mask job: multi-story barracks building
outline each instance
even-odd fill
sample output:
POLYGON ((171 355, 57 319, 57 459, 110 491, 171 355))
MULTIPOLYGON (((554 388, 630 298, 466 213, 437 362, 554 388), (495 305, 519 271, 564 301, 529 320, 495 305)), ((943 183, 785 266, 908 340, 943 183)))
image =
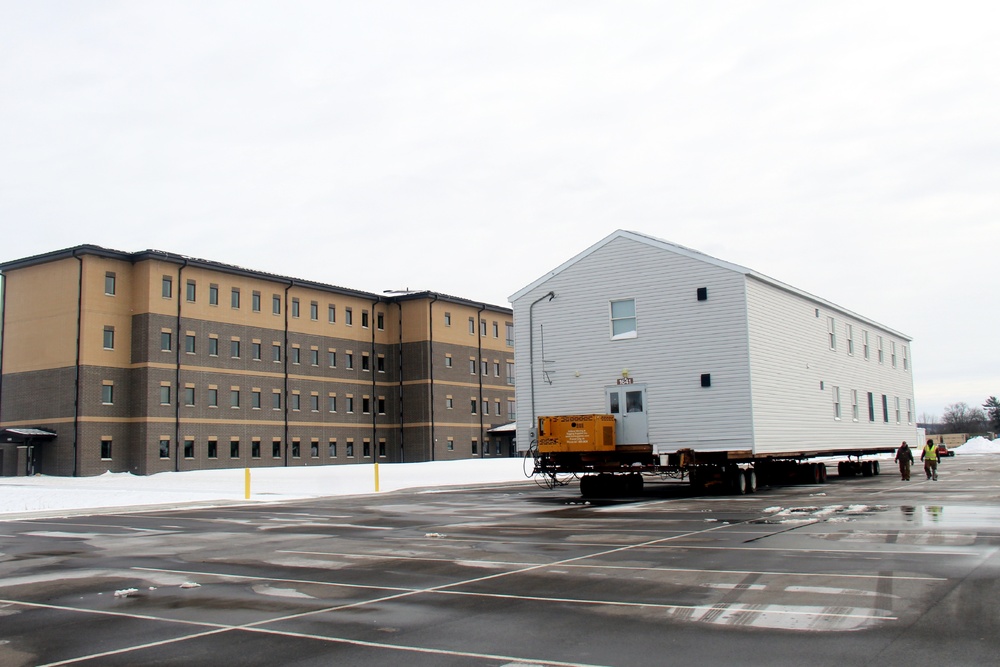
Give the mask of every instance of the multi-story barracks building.
POLYGON ((41 474, 75 476, 127 471, 137 474, 212 468, 427 461, 513 455, 512 430, 499 428, 515 420, 513 322, 511 309, 427 291, 375 294, 270 274, 159 251, 129 253, 86 245, 0 264, 3 280, 0 361, 0 475, 41 474))

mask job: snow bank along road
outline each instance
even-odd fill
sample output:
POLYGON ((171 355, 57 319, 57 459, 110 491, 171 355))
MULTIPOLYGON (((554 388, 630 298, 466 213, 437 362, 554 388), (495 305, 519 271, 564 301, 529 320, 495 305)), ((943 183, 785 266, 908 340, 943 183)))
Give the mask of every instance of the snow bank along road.
POLYGON ((291 501, 287 503, 0 521, 0 665, 200 665, 560 665, 751 664, 788 665, 994 665, 1000 652, 1000 494, 998 457, 978 456, 944 461, 938 482, 902 482, 885 466, 878 477, 772 489, 756 495, 691 497, 673 487, 654 488, 641 498, 600 504, 581 503, 574 486, 550 491, 526 484, 291 501))

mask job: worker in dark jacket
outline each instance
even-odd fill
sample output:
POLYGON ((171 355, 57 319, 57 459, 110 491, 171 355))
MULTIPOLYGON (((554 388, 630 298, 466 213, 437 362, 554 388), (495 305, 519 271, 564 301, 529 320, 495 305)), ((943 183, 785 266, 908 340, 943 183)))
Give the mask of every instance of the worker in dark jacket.
POLYGON ((902 481, 910 481, 910 469, 914 459, 912 452, 907 444, 904 440, 896 453, 895 460, 898 464, 902 481))
POLYGON ((924 463, 924 469, 928 480, 937 480, 937 469, 938 461, 937 448, 932 439, 928 439, 926 444, 923 448, 921 455, 921 459, 924 463))

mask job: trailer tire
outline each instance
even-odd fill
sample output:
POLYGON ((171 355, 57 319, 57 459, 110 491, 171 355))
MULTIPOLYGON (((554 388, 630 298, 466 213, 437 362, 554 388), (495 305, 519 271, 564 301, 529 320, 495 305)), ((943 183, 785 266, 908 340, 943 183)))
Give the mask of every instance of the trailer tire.
POLYGON ((876 460, 872 462, 873 468, 873 474, 877 476, 878 475, 880 474, 880 466, 879 461, 876 460))
POLYGON ((757 479, 756 472, 752 469, 748 469, 744 471, 745 485, 745 493, 755 493, 757 490, 757 479))
POLYGON ((747 481, 746 477, 741 469, 737 468, 730 474, 730 486, 733 492, 737 495, 745 495, 747 492, 747 481))
POLYGON ((864 461, 860 463, 861 469, 861 473, 863 477, 870 477, 874 475, 874 467, 872 461, 864 461))
POLYGON ((585 475, 580 478, 580 493, 582 497, 587 498, 593 497, 595 493, 595 477, 592 475, 585 475))
POLYGON ((818 463, 819 475, 819 483, 823 484, 827 483, 828 479, 828 474, 827 467, 825 463, 818 463))

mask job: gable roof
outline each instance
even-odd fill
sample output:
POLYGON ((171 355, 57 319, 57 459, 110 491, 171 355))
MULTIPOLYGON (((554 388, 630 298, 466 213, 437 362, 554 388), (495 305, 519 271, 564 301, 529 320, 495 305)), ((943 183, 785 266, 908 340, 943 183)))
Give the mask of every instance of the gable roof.
POLYGON ((698 251, 645 234, 619 229, 510 296, 509 301, 513 303, 588 256, 598 251, 613 241, 623 238, 710 264, 717 267, 735 272, 803 298, 827 309, 833 310, 911 342, 911 337, 821 298, 743 266, 722 260, 698 251))

